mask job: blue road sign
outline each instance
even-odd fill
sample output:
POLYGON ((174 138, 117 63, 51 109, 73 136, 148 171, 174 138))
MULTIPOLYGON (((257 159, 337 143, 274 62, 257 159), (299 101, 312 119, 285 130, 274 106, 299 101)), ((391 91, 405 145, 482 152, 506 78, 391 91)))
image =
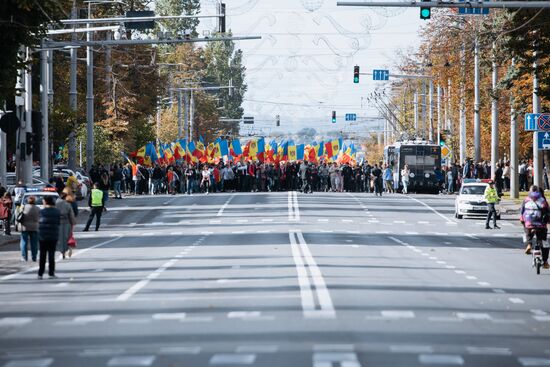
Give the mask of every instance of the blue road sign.
POLYGON ((536 134, 538 134, 538 149, 541 150, 550 150, 550 132, 546 131, 540 131, 536 134))
POLYGON ((357 117, 356 114, 345 114, 345 121, 356 121, 357 117))
POLYGON ((529 114, 525 114, 525 125, 524 130, 527 131, 537 131, 538 129, 537 125, 540 114, 536 114, 530 113, 529 114))
POLYGON ((384 70, 377 69, 373 70, 373 80, 389 80, 389 70, 384 70))
MULTIPOLYGON (((458 8, 460 16, 461 15, 488 15, 489 13, 489 8, 458 8)), ((465 2, 465 0, 459 0, 459 2, 465 2)))
POLYGON ((550 131, 550 114, 539 114, 537 121, 537 130, 540 131, 550 131))

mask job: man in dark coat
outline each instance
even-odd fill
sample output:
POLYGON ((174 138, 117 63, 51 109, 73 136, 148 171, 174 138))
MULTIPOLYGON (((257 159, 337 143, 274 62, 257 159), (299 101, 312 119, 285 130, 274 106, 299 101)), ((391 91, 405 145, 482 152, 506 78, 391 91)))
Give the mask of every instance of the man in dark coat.
POLYGON ((39 262, 38 279, 42 279, 45 270, 46 256, 48 257, 49 266, 48 264, 49 276, 51 278, 56 278, 55 273, 55 259, 56 245, 58 241, 60 220, 60 211, 55 206, 54 197, 48 195, 43 198, 44 204, 44 208, 40 211, 39 228, 40 255, 39 262))

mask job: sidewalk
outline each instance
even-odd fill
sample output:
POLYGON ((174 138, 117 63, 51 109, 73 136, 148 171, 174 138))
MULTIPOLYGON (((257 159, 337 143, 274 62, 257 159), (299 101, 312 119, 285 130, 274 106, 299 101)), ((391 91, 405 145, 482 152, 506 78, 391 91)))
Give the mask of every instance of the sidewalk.
POLYGON ((519 217, 519 212, 521 205, 521 201, 516 199, 502 199, 500 203, 501 212, 504 214, 508 214, 512 215, 514 214, 518 214, 518 219, 519 217))

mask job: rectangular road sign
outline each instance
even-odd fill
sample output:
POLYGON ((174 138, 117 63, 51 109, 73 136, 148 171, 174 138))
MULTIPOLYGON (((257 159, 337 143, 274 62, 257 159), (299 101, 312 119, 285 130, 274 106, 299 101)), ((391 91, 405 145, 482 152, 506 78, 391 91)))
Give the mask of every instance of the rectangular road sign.
POLYGON ((356 121, 357 117, 357 116, 358 115, 354 114, 348 113, 350 114, 345 114, 345 121, 356 121))
POLYGON ((246 124, 254 124, 254 117, 252 116, 244 116, 243 119, 243 123, 246 124))
MULTIPOLYGON (((488 15, 489 13, 489 8, 459 8, 457 12, 461 15, 488 15)), ((459 2, 465 2, 465 0, 459 0, 459 2)))
POLYGON ((527 131, 537 131, 538 129, 537 124, 540 114, 536 114, 530 113, 529 114, 525 114, 525 126, 524 130, 527 131))
POLYGON ((373 70, 373 80, 389 80, 389 70, 386 70, 377 69, 373 70))
POLYGON ((537 130, 540 131, 550 131, 550 114, 544 113, 540 114, 538 114, 537 123, 537 130))
POLYGON ((544 131, 540 131, 536 134, 538 134, 538 149, 541 150, 550 150, 550 132, 544 131))

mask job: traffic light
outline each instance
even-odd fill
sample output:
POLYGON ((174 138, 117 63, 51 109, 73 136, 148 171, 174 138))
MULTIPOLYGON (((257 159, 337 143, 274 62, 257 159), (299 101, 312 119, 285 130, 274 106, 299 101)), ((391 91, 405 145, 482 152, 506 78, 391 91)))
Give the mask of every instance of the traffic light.
POLYGON ((279 127, 280 125, 280 117, 278 114, 276 117, 276 126, 279 127))
POLYGON ((353 78, 354 83, 359 83, 360 67, 356 65, 355 67, 354 65, 354 80, 353 78))
POLYGON ((439 136, 439 145, 442 147, 446 145, 445 140, 445 135, 442 133, 440 133, 439 136))
POLYGON ((221 17, 219 19, 219 33, 224 34, 226 33, 226 5, 225 3, 221 3, 220 6, 220 13, 221 17))
POLYGON ((332 123, 336 123, 336 111, 332 111, 332 123))
MULTIPOLYGON (((431 7, 420 7, 420 19, 425 20, 427 20, 431 18, 431 7)), ((423 2, 427 1, 431 1, 429 0, 422 0, 423 2)))

